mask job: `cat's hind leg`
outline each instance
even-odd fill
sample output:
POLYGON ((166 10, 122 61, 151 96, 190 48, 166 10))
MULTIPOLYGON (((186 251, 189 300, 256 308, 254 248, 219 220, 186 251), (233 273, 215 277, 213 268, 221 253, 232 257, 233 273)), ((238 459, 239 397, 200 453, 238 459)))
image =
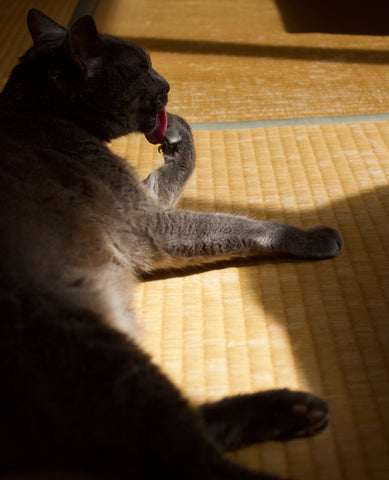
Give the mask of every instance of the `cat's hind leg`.
POLYGON ((0 396, 0 469, 29 468, 79 470, 107 475, 112 479, 166 480, 276 480, 274 476, 250 471, 233 463, 223 456, 221 449, 211 437, 199 411, 191 406, 170 381, 130 339, 108 326, 94 313, 72 307, 49 295, 40 297, 27 295, 21 307, 10 302, 5 319, 12 318, 23 309, 26 327, 21 329, 21 322, 0 323, 0 378, 5 395, 0 396))
POLYGON ((283 441, 295 438, 312 436, 323 430, 329 424, 329 410, 325 401, 313 395, 303 392, 290 391, 286 390, 274 390, 226 398, 218 402, 205 404, 199 408, 209 432, 224 450, 229 451, 238 449, 256 443, 267 441, 283 441))
POLYGON ((160 147, 164 155, 165 164, 150 173, 150 175, 143 182, 150 195, 165 207, 170 208, 174 206, 178 199, 186 182, 193 170, 195 163, 195 152, 192 134, 189 125, 181 118, 175 115, 168 113, 168 124, 163 143, 160 147))

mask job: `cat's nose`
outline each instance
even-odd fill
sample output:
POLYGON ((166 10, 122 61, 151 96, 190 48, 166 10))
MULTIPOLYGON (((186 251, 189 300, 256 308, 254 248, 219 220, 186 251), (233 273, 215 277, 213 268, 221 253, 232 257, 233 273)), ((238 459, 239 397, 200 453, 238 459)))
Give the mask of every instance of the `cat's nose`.
POLYGON ((152 68, 151 71, 151 75, 154 80, 159 84, 160 89, 165 91, 167 94, 170 90, 170 86, 168 82, 157 72, 152 68))

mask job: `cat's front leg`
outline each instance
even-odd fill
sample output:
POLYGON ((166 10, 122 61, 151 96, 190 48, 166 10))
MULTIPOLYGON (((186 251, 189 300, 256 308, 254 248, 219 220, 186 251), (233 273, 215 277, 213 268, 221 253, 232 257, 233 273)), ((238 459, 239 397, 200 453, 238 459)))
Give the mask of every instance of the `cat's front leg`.
POLYGON ((209 432, 224 450, 229 451, 235 450, 255 443, 267 441, 284 441, 296 438, 313 436, 325 429, 329 422, 329 411, 327 403, 323 400, 308 393, 285 390, 274 390, 226 398, 218 402, 201 405, 200 410, 209 432))
POLYGON ((295 227, 273 222, 256 221, 243 217, 224 214, 212 214, 180 210, 169 210, 164 212, 159 212, 154 218, 150 218, 149 224, 153 221, 155 237, 158 241, 160 249, 176 261, 180 259, 197 263, 212 260, 223 259, 240 256, 244 257, 269 253, 289 254, 301 258, 321 259, 337 256, 342 251, 343 243, 341 235, 334 229, 324 226, 319 226, 304 230, 295 227))
POLYGON ((177 201, 185 184, 193 170, 195 163, 195 150, 190 127, 181 117, 168 113, 168 123, 167 128, 163 142, 159 148, 163 152, 165 164, 155 170, 144 180, 143 185, 147 187, 149 194, 165 207, 173 207, 177 201))

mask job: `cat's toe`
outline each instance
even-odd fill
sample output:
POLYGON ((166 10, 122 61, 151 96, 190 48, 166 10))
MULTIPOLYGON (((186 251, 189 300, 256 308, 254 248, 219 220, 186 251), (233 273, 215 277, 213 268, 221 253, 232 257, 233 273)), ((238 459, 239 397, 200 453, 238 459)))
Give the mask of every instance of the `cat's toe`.
POLYGON ((164 156, 166 161, 173 159, 175 155, 178 151, 178 140, 177 142, 171 141, 165 136, 165 137, 162 143, 158 148, 158 149, 160 153, 162 152, 164 156))
POLYGON ((320 409, 314 406, 310 409, 305 405, 297 404, 292 407, 291 412, 294 416, 295 415, 300 422, 300 428, 298 431, 294 432, 294 436, 310 436, 314 435, 324 429, 328 425, 329 421, 329 414, 328 409, 320 409))
POLYGON ((332 228, 325 226, 318 226, 316 227, 307 229, 305 232, 308 234, 306 256, 310 258, 329 258, 334 257, 340 254, 343 248, 343 241, 342 237, 338 231, 332 228))

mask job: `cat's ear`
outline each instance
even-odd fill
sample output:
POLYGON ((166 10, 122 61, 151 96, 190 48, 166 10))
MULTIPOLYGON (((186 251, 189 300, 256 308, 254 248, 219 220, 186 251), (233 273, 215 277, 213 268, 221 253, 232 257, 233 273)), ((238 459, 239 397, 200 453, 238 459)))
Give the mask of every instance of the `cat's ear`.
POLYGON ((97 68, 101 65, 104 53, 104 44, 99 35, 94 21, 91 16, 84 16, 75 22, 69 31, 64 43, 65 51, 77 67, 88 75, 92 75, 97 68))
POLYGON ((27 25, 33 41, 35 43, 36 41, 41 35, 51 33, 61 33, 66 32, 66 29, 44 14, 40 11, 36 9, 32 9, 28 11, 27 20, 27 25))

